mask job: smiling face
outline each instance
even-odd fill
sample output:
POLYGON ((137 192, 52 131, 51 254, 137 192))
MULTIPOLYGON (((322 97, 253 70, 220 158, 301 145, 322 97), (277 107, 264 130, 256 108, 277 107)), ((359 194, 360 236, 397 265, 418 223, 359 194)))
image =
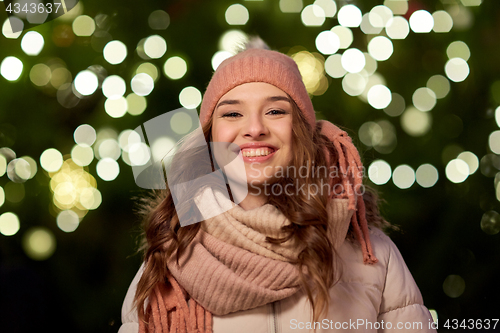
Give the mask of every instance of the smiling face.
POLYGON ((253 186, 261 186, 275 182, 274 175, 288 166, 292 156, 292 107, 291 100, 285 92, 273 85, 261 82, 253 82, 240 85, 234 88, 221 97, 213 113, 212 142, 227 142, 239 146, 241 150, 239 157, 244 161, 247 183, 253 186))

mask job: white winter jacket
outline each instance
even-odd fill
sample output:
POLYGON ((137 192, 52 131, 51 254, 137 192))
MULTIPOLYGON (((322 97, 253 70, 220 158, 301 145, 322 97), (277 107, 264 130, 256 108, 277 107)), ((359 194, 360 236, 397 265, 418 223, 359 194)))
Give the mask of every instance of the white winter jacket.
MULTIPOLYGON (((312 332, 311 328, 316 328, 316 332, 437 332, 431 328, 432 318, 428 310, 424 305, 421 294, 399 251, 390 238, 377 228, 371 228, 370 234, 373 250, 379 262, 373 265, 365 265, 362 260, 361 249, 357 242, 344 241, 338 252, 342 260, 343 270, 342 278, 330 291, 331 300, 328 314, 316 323, 311 320, 311 308, 305 294, 301 291, 285 299, 249 310, 241 311, 222 316, 213 316, 213 333, 264 333, 278 332, 283 333, 312 332)), ((137 311, 132 306, 135 291, 142 272, 142 266, 131 284, 125 298, 122 310, 122 325, 118 333, 137 333, 139 329, 137 311)))

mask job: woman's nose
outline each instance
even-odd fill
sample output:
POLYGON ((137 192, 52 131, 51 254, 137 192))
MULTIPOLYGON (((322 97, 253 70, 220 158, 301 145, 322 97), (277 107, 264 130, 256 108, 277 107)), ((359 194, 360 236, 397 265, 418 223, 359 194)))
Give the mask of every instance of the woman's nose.
POLYGON ((249 117, 248 117, 244 126, 244 135, 248 137, 256 138, 268 134, 268 129, 260 115, 253 115, 249 117))

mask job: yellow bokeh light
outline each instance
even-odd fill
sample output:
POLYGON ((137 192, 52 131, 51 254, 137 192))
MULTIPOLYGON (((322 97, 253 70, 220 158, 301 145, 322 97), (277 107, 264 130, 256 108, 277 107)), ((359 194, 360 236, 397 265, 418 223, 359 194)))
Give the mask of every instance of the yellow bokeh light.
POLYGON ((378 144, 382 140, 383 136, 383 131, 379 124, 369 121, 361 125, 359 129, 359 138, 361 142, 370 147, 378 144))
POLYGON ((408 9, 408 1, 406 0, 385 0, 384 2, 384 6, 386 6, 396 15, 404 15, 407 13, 408 9))
POLYGON ((338 25, 331 29, 331 33, 332 32, 338 36, 340 44, 339 48, 341 49, 345 49, 349 47, 352 44, 353 40, 353 34, 350 28, 338 25))
POLYGON ((166 76, 173 80, 176 80, 181 78, 186 74, 187 70, 187 64, 185 60, 180 57, 176 56, 170 58, 165 62, 164 67, 164 72, 166 76))
POLYGON ((390 20, 393 18, 393 12, 387 7, 383 5, 379 5, 372 8, 369 13, 369 20, 371 25, 376 28, 385 28, 390 20))
POLYGON ((99 159, 106 158, 111 158, 115 160, 119 158, 121 153, 121 149, 117 140, 113 138, 109 138, 98 142, 96 145, 96 149, 98 150, 98 154, 95 155, 97 155, 99 159))
POLYGON ((52 256, 56 248, 56 241, 55 237, 52 232, 48 229, 44 227, 31 227, 23 236, 23 248, 25 252, 31 259, 39 261, 48 259, 52 256))
POLYGON ((500 130, 499 130, 492 132, 489 136, 489 141, 488 139, 489 145, 489 147, 492 152, 496 154, 500 154, 500 130))
POLYGON ((325 64, 324 63, 326 73, 330 76, 334 78, 340 78, 344 76, 347 72, 342 66, 341 61, 341 57, 343 57, 339 54, 333 54, 326 59, 325 64))
POLYGON ((167 49, 167 44, 164 38, 158 35, 154 35, 147 38, 144 43, 144 51, 146 55, 150 58, 155 59, 161 58, 165 53, 167 49))
POLYGON ((415 172, 410 166, 406 165, 400 165, 394 169, 392 176, 393 182, 398 188, 403 189, 407 189, 411 187, 414 183, 416 179, 415 174, 415 172))
POLYGON ((300 13, 303 7, 303 3, 302 0, 280 0, 279 3, 280 10, 284 13, 300 13))
POLYGON ((337 6, 334 0, 315 0, 313 4, 319 6, 324 10, 326 18, 327 17, 334 17, 337 11, 337 6))
POLYGON ((368 82, 368 80, 362 75, 358 73, 349 73, 344 76, 344 77, 342 81, 342 85, 343 89, 348 95, 353 96, 357 96, 361 94, 365 89, 368 82))
POLYGON ((123 42, 116 40, 107 43, 103 50, 103 55, 106 61, 113 65, 119 64, 123 62, 125 59, 127 55, 127 48, 126 46, 123 42))
POLYGON ((385 27, 387 35, 392 39, 405 39, 408 35, 410 30, 409 25, 407 21, 404 17, 396 16, 398 17, 391 18, 385 27))
POLYGON ((5 157, 1 153, 0 155, 0 177, 2 177, 5 173, 7 169, 7 161, 5 157))
POLYGON ((53 69, 52 70, 50 81, 51 85, 55 88, 58 89, 63 85, 67 83, 70 83, 72 79, 72 75, 71 74, 66 68, 62 67, 58 67, 53 69))
POLYGON ((314 5, 309 5, 304 8, 301 13, 301 15, 302 23, 306 26, 322 26, 325 21, 325 12, 320 6, 312 4, 314 5))
POLYGON ((50 149, 47 149, 41 154, 40 159, 40 164, 45 171, 49 172, 55 172, 59 170, 63 164, 63 157, 61 153, 56 149, 52 148, 48 148, 50 149))
POLYGON ((457 159, 460 159, 464 161, 468 164, 469 168, 469 174, 472 174, 476 172, 479 166, 479 160, 477 156, 473 153, 468 151, 464 151, 458 155, 457 159))
POLYGON ((385 184, 390 180, 392 173, 391 167, 386 161, 382 160, 374 160, 370 165, 368 169, 368 174, 369 178, 373 183, 377 185, 381 185, 385 184))
POLYGON ((126 97, 128 108, 127 112, 132 115, 136 116, 141 114, 146 110, 147 106, 147 101, 145 97, 137 95, 138 94, 132 93, 126 97))
POLYGON ((432 15, 434 22, 433 31, 437 33, 447 33, 452 30, 453 24, 453 20, 451 16, 446 11, 442 10, 433 13, 432 15))
POLYGON ((74 231, 78 228, 80 220, 78 214, 71 210, 64 210, 60 212, 59 213, 56 219, 57 226, 63 231, 68 233, 74 231))
POLYGON ((456 183, 461 183, 465 181, 468 177, 470 173, 469 166, 464 160, 460 159, 454 159, 450 161, 449 161, 445 169, 446 176, 451 182, 456 183))
POLYGON ((447 276, 443 283, 443 290, 446 295, 452 298, 456 298, 462 295, 465 289, 465 282, 461 276, 457 275, 451 275, 447 276))
POLYGON ((201 102, 202 98, 201 92, 196 88, 191 86, 183 88, 179 95, 179 101, 182 106, 188 109, 194 109, 198 107, 201 102))
MULTIPOLYGON (((500 106, 496 108, 495 113, 495 119, 498 127, 500 127, 500 106)), ((1 172, 1 166, 0 168, 0 177, 2 173, 1 172)), ((1 165, 1 162, 0 164, 1 165)))
POLYGON ((90 210, 94 210, 98 208, 102 202, 102 196, 99 190, 93 187, 88 187, 83 189, 80 193, 79 200, 80 204, 86 209, 90 210))
POLYGON ((19 230, 20 228, 20 224, 19 219, 16 214, 15 214, 11 212, 6 212, 0 215, 0 233, 5 236, 12 236, 16 234, 19 230))
POLYGON ((312 95, 317 94, 322 94, 326 90, 325 87, 327 88, 327 83, 325 84, 326 77, 324 75, 324 61, 321 55, 317 54, 315 55, 309 52, 305 51, 300 51, 292 55, 292 57, 297 64, 303 80, 307 91, 312 95))
POLYGON ((434 186, 437 182, 439 177, 438 175, 438 171, 433 165, 429 164, 423 164, 418 167, 416 173, 416 180, 419 185, 425 188, 428 188, 434 186))
POLYGON ((22 73, 23 68, 23 64, 22 61, 17 58, 12 56, 9 56, 4 59, 3 60, 0 65, 0 73, 3 77, 9 81, 14 81, 18 80, 22 73))
POLYGON ((155 82, 157 81, 159 72, 157 67, 153 64, 149 62, 145 62, 138 66, 138 67, 135 72, 137 74, 144 73, 150 76, 155 82))
POLYGON ((410 17, 409 22, 411 30, 415 32, 416 33, 427 33, 431 31, 434 25, 434 21, 433 17, 428 11, 424 10, 418 10, 414 12, 413 12, 411 16, 410 17))
POLYGON ((392 117, 395 117, 401 115, 404 111, 406 107, 405 101, 404 98, 400 95, 396 93, 392 93, 391 96, 391 101, 390 103, 384 110, 385 113, 392 117))
POLYGON ((37 86, 43 86, 47 85, 50 81, 52 74, 51 70, 50 69, 47 65, 41 63, 33 66, 30 72, 30 80, 37 86))
POLYGON ((2 207, 2 206, 5 202, 5 193, 4 189, 0 186, 0 207, 2 207))
POLYGON ((421 136, 426 134, 431 128, 432 122, 432 118, 430 112, 423 112, 419 110, 414 107, 408 107, 401 116, 401 125, 403 129, 407 133, 412 136, 421 136))
POLYGON ((421 111, 429 111, 435 107, 436 103, 436 95, 431 89, 422 87, 417 89, 412 96, 413 105, 418 109, 421 111))
POLYGON ((172 130, 176 133, 181 135, 186 134, 191 130, 193 123, 191 117, 185 112, 176 112, 172 117, 170 121, 170 125, 172 130))
POLYGON ((365 13, 362 17, 361 23, 360 24, 360 28, 363 33, 367 35, 372 34, 379 34, 382 30, 382 28, 377 28, 372 26, 369 20, 369 13, 365 13))
POLYGON ((466 43, 465 43, 461 41, 455 41, 451 43, 450 43, 446 51, 447 55, 449 59, 456 58, 461 58, 466 61, 468 61, 471 55, 470 50, 466 43))
POLYGON ((337 16, 339 24, 346 27, 356 27, 360 26, 362 19, 362 14, 360 10, 357 6, 350 4, 348 5, 342 6, 338 12, 337 16))
POLYGON ((79 16, 74 20, 72 24, 73 32, 74 32, 76 36, 91 36, 94 32, 96 27, 94 19, 89 16, 85 15, 80 15, 82 16, 79 16))
POLYGON ((247 8, 240 4, 233 4, 226 9, 225 16, 226 22, 230 25, 244 25, 248 22, 249 18, 249 13, 247 8))
POLYGON ((442 98, 446 97, 450 90, 450 85, 449 80, 445 77, 441 75, 435 75, 431 77, 430 77, 426 84, 427 88, 431 89, 435 94, 437 99, 438 98, 442 98))
POLYGON ((127 112, 128 108, 127 100, 123 97, 120 97, 116 99, 106 99, 105 103, 104 104, 105 111, 110 117, 115 118, 120 118, 124 116, 127 112))
POLYGON ((167 12, 166 12, 162 10, 156 10, 152 12, 151 13, 148 18, 148 23, 151 29, 156 30, 163 30, 167 29, 170 23, 170 18, 167 12))
POLYGON ((76 145, 72 148, 71 153, 71 157, 72 159, 75 163, 76 164, 80 166, 87 166, 92 162, 94 158, 94 154, 92 148, 87 146, 76 145))

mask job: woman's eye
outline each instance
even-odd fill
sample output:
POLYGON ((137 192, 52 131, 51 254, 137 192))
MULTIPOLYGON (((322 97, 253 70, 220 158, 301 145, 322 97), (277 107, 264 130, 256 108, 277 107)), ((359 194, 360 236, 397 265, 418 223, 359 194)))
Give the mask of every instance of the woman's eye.
POLYGON ((234 118, 239 116, 240 114, 236 112, 230 112, 225 114, 224 113, 223 117, 234 118))
POLYGON ((269 110, 268 114, 274 115, 278 115, 284 114, 288 113, 282 110, 275 109, 270 111, 269 110))

